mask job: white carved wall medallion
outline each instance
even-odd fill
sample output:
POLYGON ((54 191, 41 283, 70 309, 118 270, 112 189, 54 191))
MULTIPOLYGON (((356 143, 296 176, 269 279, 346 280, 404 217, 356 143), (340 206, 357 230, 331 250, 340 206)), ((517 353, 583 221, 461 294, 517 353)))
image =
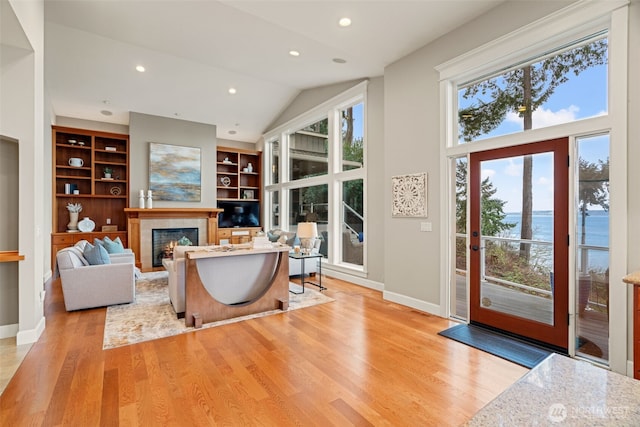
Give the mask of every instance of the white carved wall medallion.
POLYGON ((401 175, 392 177, 392 217, 427 217, 427 173, 416 173, 418 174, 401 175))

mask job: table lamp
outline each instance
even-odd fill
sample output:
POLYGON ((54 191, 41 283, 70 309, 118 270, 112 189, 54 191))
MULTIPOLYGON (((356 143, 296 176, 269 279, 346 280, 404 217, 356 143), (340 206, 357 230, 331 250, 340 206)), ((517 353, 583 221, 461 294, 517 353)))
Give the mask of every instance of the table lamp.
POLYGON ((297 235, 300 240, 303 253, 308 255, 311 251, 315 244, 315 241, 318 235, 317 223, 313 222, 302 222, 297 224, 297 235))

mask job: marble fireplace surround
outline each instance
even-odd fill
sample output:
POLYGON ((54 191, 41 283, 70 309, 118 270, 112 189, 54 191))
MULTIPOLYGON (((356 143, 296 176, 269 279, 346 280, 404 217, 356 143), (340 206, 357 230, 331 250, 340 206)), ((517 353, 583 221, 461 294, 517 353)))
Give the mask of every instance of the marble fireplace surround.
POLYGON ((215 208, 156 208, 150 209, 126 208, 128 237, 129 246, 135 254, 136 264, 142 271, 153 271, 152 260, 152 229, 167 228, 185 228, 189 227, 198 228, 198 239, 201 245, 217 243, 217 215, 224 210, 215 208))

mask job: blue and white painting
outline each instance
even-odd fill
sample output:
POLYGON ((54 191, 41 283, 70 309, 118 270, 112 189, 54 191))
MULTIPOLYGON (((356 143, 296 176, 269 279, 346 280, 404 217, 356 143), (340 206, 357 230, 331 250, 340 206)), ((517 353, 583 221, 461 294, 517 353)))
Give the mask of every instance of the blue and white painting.
POLYGON ((151 142, 150 147, 149 176, 149 189, 153 192, 153 200, 168 201, 201 202, 201 155, 200 148, 155 143, 151 142))

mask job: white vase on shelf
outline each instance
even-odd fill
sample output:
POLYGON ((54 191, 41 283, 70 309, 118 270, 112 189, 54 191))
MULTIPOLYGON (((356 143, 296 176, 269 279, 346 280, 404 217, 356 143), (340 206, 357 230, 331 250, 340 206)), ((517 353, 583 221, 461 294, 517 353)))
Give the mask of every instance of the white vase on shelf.
POLYGON ((70 220, 67 226, 68 231, 72 232, 77 231, 78 231, 78 223, 79 213, 77 212, 69 212, 70 220))

